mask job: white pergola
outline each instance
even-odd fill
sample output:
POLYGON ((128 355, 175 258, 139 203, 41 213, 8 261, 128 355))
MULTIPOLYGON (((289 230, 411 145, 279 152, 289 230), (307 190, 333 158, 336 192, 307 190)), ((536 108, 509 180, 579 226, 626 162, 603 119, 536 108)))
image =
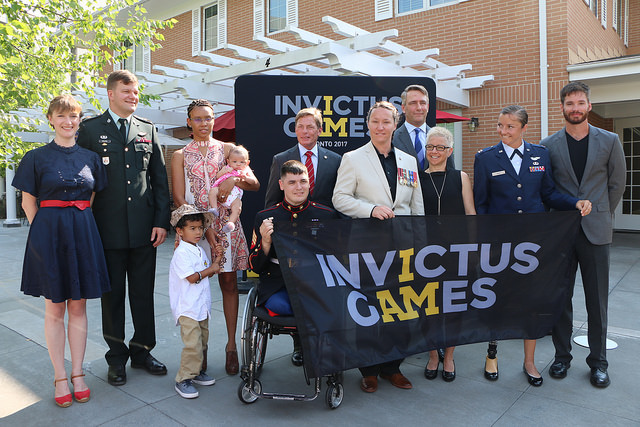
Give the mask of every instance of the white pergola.
MULTIPOLYGON (((234 82, 237 77, 248 74, 285 75, 325 75, 402 76, 429 77, 435 81, 437 99, 459 107, 469 107, 469 90, 482 87, 486 82, 494 79, 493 75, 466 77, 465 73, 472 70, 472 64, 448 65, 435 59, 439 54, 439 49, 433 48, 414 50, 393 41, 399 34, 398 29, 388 29, 372 33, 330 16, 323 16, 322 22, 329 25, 336 37, 328 38, 297 27, 287 26, 284 31, 294 35, 300 46, 258 35, 253 38, 263 45, 262 51, 227 43, 220 47, 235 53, 235 58, 203 51, 196 55, 207 60, 205 64, 176 58, 175 67, 153 66, 154 73, 136 72, 139 79, 145 86, 144 93, 160 96, 159 100, 151 102, 150 106, 140 105, 136 113, 153 121, 157 126, 165 145, 175 145, 181 143, 167 134, 166 130, 185 126, 186 108, 192 100, 202 98, 204 94, 213 94, 217 114, 234 109, 234 82)), ((51 136, 51 129, 44 123, 38 127, 36 132, 23 133, 19 135, 23 140, 33 142, 47 142, 51 136)), ((32 108, 15 112, 16 116, 27 118, 39 117, 46 124, 42 111, 32 108)), ((85 107, 85 113, 93 115, 102 113, 92 106, 84 93, 75 93, 85 107)), ((105 88, 97 88, 96 93, 104 110, 109 105, 105 88)), ((7 211, 8 221, 15 218, 15 202, 12 213, 8 202, 7 211)), ((14 172, 7 170, 7 183, 14 172)), ((11 186, 7 184, 7 200, 11 186)))

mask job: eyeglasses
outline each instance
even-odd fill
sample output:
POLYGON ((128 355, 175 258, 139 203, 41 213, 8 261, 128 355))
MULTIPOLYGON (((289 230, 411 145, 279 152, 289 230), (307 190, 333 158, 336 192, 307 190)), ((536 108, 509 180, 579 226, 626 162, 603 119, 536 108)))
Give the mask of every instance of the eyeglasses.
POLYGON ((212 122, 215 119, 212 117, 208 117, 204 118, 196 118, 190 119, 194 122, 198 124, 204 123, 208 124, 212 122))
POLYGON ((426 147, 426 151, 430 151, 434 149, 438 151, 444 151, 449 148, 452 148, 447 146, 441 145, 437 145, 427 144, 426 147))

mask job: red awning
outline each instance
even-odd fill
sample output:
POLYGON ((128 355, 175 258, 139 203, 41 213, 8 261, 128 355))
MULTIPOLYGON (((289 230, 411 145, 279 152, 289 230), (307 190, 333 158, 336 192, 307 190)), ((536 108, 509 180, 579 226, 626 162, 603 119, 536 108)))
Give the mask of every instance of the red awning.
POLYGON ((451 123, 461 121, 470 121, 471 119, 453 114, 437 110, 436 113, 436 123, 451 123))
POLYGON ((223 114, 215 119, 213 131, 215 132, 224 129, 235 129, 235 108, 223 114))

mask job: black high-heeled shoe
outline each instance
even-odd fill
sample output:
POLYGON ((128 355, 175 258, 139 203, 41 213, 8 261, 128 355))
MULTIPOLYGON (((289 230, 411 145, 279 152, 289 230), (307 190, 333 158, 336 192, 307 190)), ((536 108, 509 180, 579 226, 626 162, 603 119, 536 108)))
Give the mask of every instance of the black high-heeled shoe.
POLYGON ((455 368, 455 361, 454 363, 454 370, 450 372, 445 370, 444 369, 444 364, 443 366, 442 377, 445 382, 450 382, 454 381, 456 377, 455 368))
POLYGON ((427 368, 428 364, 425 366, 424 375, 426 379, 431 380, 435 379, 437 377, 438 373, 439 362, 438 360, 438 364, 435 370, 432 370, 427 368))
POLYGON ((530 375, 527 371, 524 365, 523 366, 523 371, 528 379, 528 383, 532 386, 537 387, 541 386, 543 382, 543 378, 541 376, 539 377, 535 377, 530 375))

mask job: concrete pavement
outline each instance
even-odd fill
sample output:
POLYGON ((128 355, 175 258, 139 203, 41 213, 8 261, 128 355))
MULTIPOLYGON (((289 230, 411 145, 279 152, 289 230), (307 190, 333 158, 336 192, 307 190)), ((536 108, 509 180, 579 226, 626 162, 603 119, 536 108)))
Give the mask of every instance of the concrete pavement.
MULTIPOLYGON (((155 297, 157 345, 152 354, 168 366, 168 376, 155 377, 127 366, 128 383, 121 387, 112 387, 106 383, 107 366, 104 360, 105 345, 101 335, 99 300, 90 300, 87 305, 89 324, 87 352, 85 359, 86 380, 93 393, 90 402, 60 409, 53 402, 53 372, 44 340, 43 323, 44 299, 24 296, 19 290, 23 255, 28 227, 0 229, 0 425, 15 426, 67 425, 100 426, 152 425, 157 426, 244 425, 280 426, 376 425, 527 426, 542 425, 615 426, 640 425, 640 370, 637 356, 640 352, 640 235, 616 233, 611 256, 609 315, 609 337, 619 345, 608 353, 612 383, 607 389, 596 389, 589 384, 589 369, 584 361, 589 350, 574 345, 572 366, 566 379, 557 381, 547 374, 554 352, 550 336, 537 341, 536 363, 545 380, 541 388, 530 388, 522 371, 522 340, 502 341, 499 348, 500 380, 491 383, 482 376, 486 344, 460 346, 455 353, 457 379, 447 384, 439 377, 431 382, 423 378, 425 355, 416 355, 404 361, 403 372, 414 384, 413 390, 399 390, 382 380, 376 394, 366 394, 359 390, 359 372, 352 370, 345 373, 343 403, 337 410, 328 410, 324 403, 325 383, 320 397, 312 402, 260 400, 250 405, 243 404, 236 396, 240 378, 227 376, 224 370, 224 346, 226 338, 220 291, 216 281, 212 282, 212 315, 208 373, 217 379, 213 387, 199 387, 200 397, 191 401, 179 397, 173 389, 181 348, 179 328, 174 325, 169 305, 167 278, 172 246, 164 243, 159 250, 155 297)), ((262 379, 263 391, 310 392, 301 369, 290 364, 291 340, 287 337, 276 337, 269 342, 262 379)), ((574 298, 576 335, 585 335, 586 320, 582 287, 577 284, 574 298)), ((131 321, 128 317, 126 337, 131 337, 131 321)), ((240 296, 241 311, 246 297, 240 296)))

